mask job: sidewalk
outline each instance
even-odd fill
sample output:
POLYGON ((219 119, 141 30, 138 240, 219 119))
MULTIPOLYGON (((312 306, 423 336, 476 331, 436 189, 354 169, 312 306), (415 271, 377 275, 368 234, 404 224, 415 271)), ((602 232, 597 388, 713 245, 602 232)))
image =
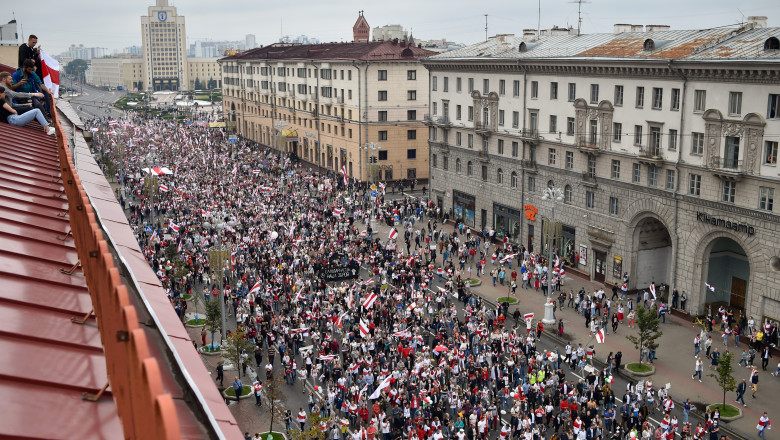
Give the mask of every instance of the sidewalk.
MULTIPOLYGON (((709 369, 709 361, 701 354, 706 366, 701 383, 691 379, 695 361, 693 354, 693 339, 700 329, 684 319, 667 313, 666 322, 659 325, 663 335, 660 340, 656 358, 653 364, 657 371, 651 378, 658 387, 671 382, 670 397, 680 402, 690 398, 693 403, 713 404, 722 402, 723 395, 714 378, 706 376, 714 371, 709 369)), ((556 318, 564 320, 564 336, 575 346, 580 343, 584 346, 594 344, 597 359, 604 361, 610 352, 623 351, 623 364, 639 361, 639 353, 625 336, 637 332, 622 324, 615 335, 611 331, 611 324, 604 344, 596 344, 585 324, 584 317, 570 308, 556 310, 556 318)), ((755 434, 755 428, 757 421, 764 410, 768 410, 770 419, 776 416, 774 397, 780 395, 780 379, 771 375, 777 367, 777 359, 771 359, 766 371, 761 371, 759 357, 753 362, 759 369, 759 385, 755 400, 750 398, 750 389, 745 396, 748 407, 742 407, 744 417, 728 424, 729 428, 751 437, 755 434)), ((533 312, 536 320, 543 318, 545 297, 542 291, 517 287, 517 303, 510 306, 510 314, 518 307, 522 313, 533 312)), ((488 257, 485 273, 480 278, 483 284, 471 290, 489 301, 496 302, 499 297, 509 296, 509 289, 506 281, 503 287, 498 282, 494 288, 489 272, 494 268, 488 257)), ((749 379, 749 370, 738 365, 745 344, 741 341, 738 348, 733 347, 733 338, 729 341, 730 345, 726 348, 718 331, 712 331, 713 349, 718 348, 723 354, 728 348, 734 357, 735 380, 739 382, 742 378, 749 379)), ((590 293, 602 288, 611 296, 611 289, 599 283, 592 282, 568 274, 561 289, 579 291, 581 287, 590 293)), ((385 241, 390 228, 383 224, 379 228, 378 237, 385 241)), ((726 396, 726 403, 735 405, 736 392, 729 392, 726 396)), ((450 233, 454 230, 452 221, 439 227, 450 233)), ((548 330, 557 334, 557 325, 548 330)), ((470 262, 473 274, 475 273, 474 262, 470 262)), ((399 249, 404 247, 400 245, 404 240, 399 240, 399 249)))

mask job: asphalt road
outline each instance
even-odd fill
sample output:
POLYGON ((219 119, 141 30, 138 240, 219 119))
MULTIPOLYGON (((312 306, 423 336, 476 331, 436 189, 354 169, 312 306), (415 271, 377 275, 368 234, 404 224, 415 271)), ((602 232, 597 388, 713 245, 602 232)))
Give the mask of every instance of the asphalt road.
POLYGON ((125 96, 125 91, 108 91, 86 84, 77 83, 70 78, 62 78, 61 85, 75 90, 80 96, 68 96, 68 93, 64 93, 60 98, 71 102, 73 106, 78 112, 82 119, 91 119, 97 117, 104 117, 117 118, 121 116, 122 111, 114 107, 113 103, 125 96))

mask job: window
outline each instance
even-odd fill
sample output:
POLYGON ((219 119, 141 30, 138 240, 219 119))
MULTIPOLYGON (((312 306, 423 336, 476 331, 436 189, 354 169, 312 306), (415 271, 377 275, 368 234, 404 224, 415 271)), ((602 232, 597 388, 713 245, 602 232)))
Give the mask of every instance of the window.
POLYGON ((473 144, 474 138, 473 134, 468 134, 467 137, 468 146, 469 148, 473 148, 473 144))
POLYGON ((706 108, 706 90, 695 90, 694 97, 694 112, 704 112, 706 108))
POLYGON ((378 80, 381 81, 386 81, 387 79, 387 70, 378 70, 378 80))
POLYGON ((620 164, 621 164, 619 160, 614 160, 614 158, 611 162, 611 178, 614 179, 620 179, 620 164))
POLYGON ((677 149, 678 137, 678 131, 675 129, 670 129, 669 132, 669 141, 668 150, 673 151, 677 149))
POLYGON ((467 176, 472 176, 473 174, 473 165, 471 161, 468 161, 467 164, 467 176))
POLYGON ((518 157, 519 153, 519 143, 515 141, 513 141, 512 144, 512 153, 511 151, 512 157, 518 157))
POLYGON ((530 116, 529 127, 530 130, 532 135, 534 136, 538 135, 538 113, 534 112, 532 112, 528 115, 530 116))
POLYGON ((411 121, 415 121, 417 120, 416 115, 416 110, 407 110, 407 120, 411 121))
POLYGON ((691 154, 698 155, 703 154, 704 140, 704 133, 696 132, 692 132, 692 143, 691 154))
POLYGON ((722 200, 723 202, 734 203, 736 190, 736 182, 734 181, 725 180, 723 183, 723 189, 722 200))
POLYGON ((574 135, 575 127, 575 118, 573 117, 567 117, 567 135, 572 136, 574 135))
POLYGON ((570 170, 574 168, 574 156, 573 152, 569 151, 567 151, 565 155, 565 168, 570 170))
POLYGON ((553 134, 557 132, 557 116, 555 115, 550 115, 549 124, 549 132, 553 134))
POLYGON ((416 130, 407 130, 407 139, 410 140, 415 140, 417 139, 416 134, 416 130))
POLYGON ((474 115, 473 106, 468 106, 467 111, 467 117, 468 121, 473 121, 474 115))
POLYGON ((456 132, 456 146, 461 146, 462 144, 462 133, 460 132, 456 132))
POLYGON ((515 97, 519 97, 520 95, 520 81, 518 80, 514 80, 513 83, 513 96, 515 97))
POLYGON ((407 149, 407 159, 416 159, 416 149, 407 149))
POLYGON ((378 114, 378 120, 381 121, 387 121, 387 111, 379 111, 378 114))
POLYGON ((591 210, 594 209, 595 203, 595 193, 592 191, 586 191, 586 208, 591 210))
POLYGON ((456 170, 455 168, 456 173, 461 173, 462 171, 462 166, 461 159, 459 158, 457 159, 456 160, 456 170))
POLYGON ((680 89, 676 88, 673 88, 671 92, 671 98, 670 109, 675 111, 679 110, 680 104, 680 89))
POLYGON ((635 183, 640 183, 641 179, 641 164, 637 163, 633 164, 633 169, 632 182, 635 183))
POLYGON ((443 90, 444 92, 448 92, 449 86, 448 82, 449 83, 448 79, 450 79, 447 77, 443 77, 443 90))
POLYGON ((487 95, 488 94, 490 90, 489 83, 489 79, 485 78, 487 79, 483 79, 483 94, 487 95))
POLYGON ((460 105, 456 105, 456 120, 461 120, 462 116, 462 106, 460 105))
POLYGON ((640 125, 635 125, 634 132, 634 144, 640 146, 642 145, 642 141, 643 133, 642 135, 643 127, 640 125))
POLYGON ((568 100, 569 102, 573 102, 576 98, 576 84, 574 83, 569 83, 568 86, 568 100))
POLYGON ((622 123, 613 123, 613 141, 618 142, 622 141, 622 123))
POLYGON ((778 145, 778 141, 765 141, 765 164, 777 165, 778 145))
POLYGON ((571 203, 572 201, 572 189, 570 185, 565 185, 564 190, 564 202, 567 203, 571 203))
POLYGON ((760 187, 759 198, 759 209, 769 211, 773 211, 774 188, 764 187, 760 187))
POLYGON ((468 93, 469 93, 473 92, 474 88, 474 79, 472 78, 468 78, 468 93))
POLYGON ((378 140, 382 141, 386 141, 388 138, 388 132, 384 130, 380 131, 378 131, 378 140))
POLYGON ((388 151, 384 151, 380 150, 379 152, 378 150, 378 160, 382 161, 386 161, 388 158, 388 151))
POLYGON ((596 175, 596 167, 597 165, 596 160, 596 156, 589 153, 588 158, 587 167, 587 172, 590 177, 595 177, 596 175))
POLYGON ((416 80, 416 70, 408 70, 407 73, 407 80, 416 80))
POLYGON ((437 91, 438 79, 438 77, 436 76, 432 76, 431 81, 431 90, 433 91, 437 91))
POLYGON ((589 122, 589 129, 590 127, 589 135, 589 139, 590 145, 597 145, 598 143, 598 121, 595 119, 591 119, 589 122))
POLYGON ((609 209, 610 215, 616 216, 619 215, 618 208, 618 201, 617 197, 610 196, 610 200, 609 205, 609 209))
POLYGON ((462 78, 458 77, 456 79, 456 92, 459 93, 462 91, 462 78))
POLYGON ((407 92, 407 99, 411 101, 417 100, 416 99, 416 90, 410 90, 408 91, 407 92))
POLYGON ((513 171, 511 174, 510 181, 510 186, 513 188, 517 188, 518 184, 518 175, 517 173, 513 171))
POLYGON ((442 167, 444 171, 448 170, 448 157, 446 156, 444 156, 442 162, 442 167))
POLYGON ((658 110, 662 109, 663 89, 661 88, 653 88, 652 103, 652 108, 658 110))
POLYGON ((729 92, 729 115, 740 115, 741 113, 742 96, 742 92, 729 92))
POLYGON ((653 156, 660 156, 661 144, 661 131, 660 127, 650 127, 650 138, 649 142, 650 152, 653 156))
POLYGON ((499 80, 499 95, 503 96, 504 95, 506 94, 506 84, 505 80, 501 79, 503 80, 499 80))
POLYGON ((528 181, 528 191, 533 193, 534 191, 535 193, 535 177, 531 176, 529 176, 528 181))
POLYGON ((555 165, 556 163, 556 150, 552 148, 550 148, 548 154, 548 164, 551 165, 555 165))
POLYGON ((689 195, 696 196, 701 196, 701 175, 695 174, 689 174, 689 195))
POLYGON ((617 106, 622 106, 623 104, 624 86, 620 85, 616 85, 615 88, 614 105, 617 106))
POLYGON ((515 111, 513 111, 512 118, 512 127, 515 128, 519 128, 519 112, 515 111))
POLYGON ((669 190, 674 190, 675 180, 675 171, 673 170, 667 170, 666 175, 666 189, 669 190))
POLYGON ((657 186, 658 172, 657 167, 654 165, 649 165, 648 168, 648 185, 653 187, 657 186))
POLYGON ((780 118, 780 94, 769 94, 769 99, 767 113, 767 119, 775 119, 780 118))
POLYGON ((637 87, 636 90, 636 107, 639 108, 643 108, 644 104, 644 87, 637 87))
POLYGON ((598 104, 599 86, 598 84, 591 84, 590 93, 590 103, 593 104, 598 104))
POLYGON ((380 91, 382 90, 378 91, 378 101, 387 101, 388 97, 387 91, 380 91))
POLYGON ((498 125, 500 126, 504 126, 505 122, 505 111, 503 110, 499 110, 499 118, 498 125))
POLYGON ((500 168, 497 170, 496 179, 497 184, 503 184, 503 172, 500 168))
POLYGON ((504 154, 504 141, 503 139, 499 139, 497 143, 498 145, 498 154, 500 155, 504 154))
POLYGON ((432 166, 433 168, 437 168, 437 156, 436 154, 432 154, 432 166))
POLYGON ((534 99, 538 98, 538 81, 532 81, 531 84, 531 98, 534 99))
POLYGON ((554 100, 558 98, 558 83, 556 82, 551 82, 550 87, 550 100, 554 100))

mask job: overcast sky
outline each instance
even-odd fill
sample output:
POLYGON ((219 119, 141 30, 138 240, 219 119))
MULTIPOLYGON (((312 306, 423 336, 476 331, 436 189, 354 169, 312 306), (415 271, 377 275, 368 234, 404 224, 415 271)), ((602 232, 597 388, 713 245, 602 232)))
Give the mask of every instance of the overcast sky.
MULTIPOLYGON (((258 44, 266 45, 278 41, 281 34, 295 36, 302 34, 324 41, 351 41, 352 29, 359 10, 364 10, 368 23, 373 27, 398 23, 421 39, 445 39, 466 44, 484 40, 485 14, 488 14, 488 34, 505 33, 521 34, 523 28, 537 28, 538 0, 492 0, 481 2, 458 0, 293 0, 281 1, 259 0, 169 0, 170 4, 176 6, 179 14, 185 16, 188 44, 198 39, 225 40, 242 40, 246 34, 256 34, 258 44)), ((5 5, 0 16, 2 22, 10 21, 14 12, 24 37, 33 32, 40 38, 39 43, 48 53, 57 54, 67 49, 70 44, 104 47, 112 50, 141 44, 140 20, 154 0, 107 1, 103 0, 73 0, 66 2, 47 0, 37 0, 5 5)), ((583 33, 610 32, 614 23, 649 24, 668 24, 674 29, 692 29, 716 27, 738 23, 743 16, 764 15, 769 17, 768 26, 780 27, 780 0, 589 0, 582 4, 583 33)), ((541 28, 572 26, 576 28, 578 3, 568 0, 541 0, 541 28)))

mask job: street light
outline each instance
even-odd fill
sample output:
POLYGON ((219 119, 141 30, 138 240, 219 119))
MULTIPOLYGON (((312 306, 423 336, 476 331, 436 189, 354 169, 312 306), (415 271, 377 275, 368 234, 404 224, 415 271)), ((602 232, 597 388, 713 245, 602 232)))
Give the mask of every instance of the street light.
POLYGON ((154 197, 157 192, 159 183, 158 178, 151 172, 155 165, 156 159, 156 155, 154 151, 150 151, 145 158, 149 172, 149 178, 144 180, 147 192, 150 198, 150 210, 153 229, 157 227, 155 219, 154 206, 154 197))
POLYGON ((555 204, 564 200, 563 191, 559 188, 555 188, 551 186, 544 190, 541 200, 552 202, 548 243, 547 285, 548 285, 545 307, 545 315, 541 322, 547 325, 552 325, 556 323, 554 316, 554 305, 551 298, 552 285, 552 274, 553 270, 552 266, 553 256, 552 231, 555 217, 555 204))
MULTIPOLYGON (((214 225, 217 231, 217 243, 209 247, 209 267, 213 270, 218 269, 218 284, 219 288, 221 317, 221 346, 225 337, 226 327, 225 304, 223 281, 224 271, 225 265, 230 255, 230 248, 223 243, 223 237, 222 232, 225 227, 225 223, 220 221, 214 225)), ((211 227, 210 223, 204 221, 203 226, 207 229, 211 227)))
MULTIPOLYGON (((366 151, 368 166, 368 181, 370 185, 376 184, 375 174, 378 151, 381 151, 381 147, 380 143, 371 142, 367 142, 364 148, 366 151)), ((372 231, 376 231, 375 209, 376 205, 375 200, 372 199, 372 206, 370 222, 372 231)))

